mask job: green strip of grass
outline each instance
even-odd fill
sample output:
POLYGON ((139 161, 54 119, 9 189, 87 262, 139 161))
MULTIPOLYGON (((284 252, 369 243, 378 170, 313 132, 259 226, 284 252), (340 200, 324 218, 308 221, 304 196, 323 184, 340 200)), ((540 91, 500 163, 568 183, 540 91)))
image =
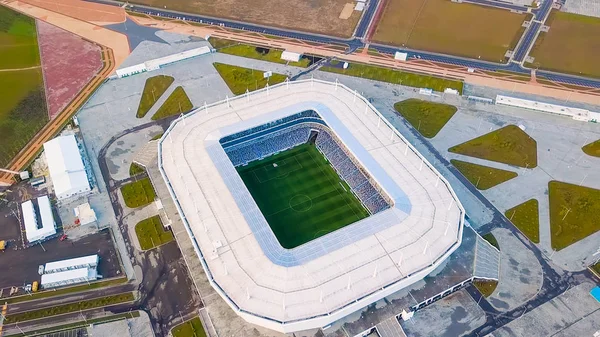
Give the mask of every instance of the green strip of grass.
POLYGON ((432 138, 436 136, 437 134, 452 117, 458 109, 455 106, 416 99, 410 99, 395 103, 394 108, 400 114, 416 129, 425 137, 432 138))
POLYGON ((163 104, 152 117, 152 120, 157 120, 172 115, 184 113, 193 109, 193 105, 182 86, 180 86, 175 89, 163 104))
POLYGON ((160 139, 163 135, 164 133, 162 132, 158 134, 151 138, 151 141, 160 139))
POLYGON ((480 190, 486 190, 518 176, 518 174, 514 172, 490 167, 471 163, 463 161, 452 159, 451 162, 474 186, 480 190))
POLYGON ((151 108, 155 104, 168 88, 174 81, 174 77, 163 75, 158 75, 147 79, 144 87, 138 108, 136 115, 139 119, 140 118, 144 117, 151 108))
POLYGON ((61 305, 25 312, 7 315, 4 323, 15 323, 37 319, 64 314, 108 306, 123 303, 130 302, 135 299, 133 293, 130 292, 121 294, 109 296, 78 302, 61 305))
POLYGON ((122 277, 120 278, 112 279, 100 281, 92 282, 88 284, 73 286, 37 292, 30 295, 21 295, 21 296, 3 299, 0 299, 0 303, 5 303, 11 304, 46 298, 63 295, 82 292, 107 287, 123 284, 127 282, 127 277, 122 277))
POLYGON ((207 336, 205 331, 199 318, 200 317, 196 317, 191 320, 181 324, 173 328, 171 332, 173 337, 205 337, 207 336))
POLYGON ((132 312, 114 315, 93 319, 86 320, 74 323, 66 324, 43 329, 26 332, 25 334, 21 333, 9 335, 4 337, 19 337, 26 336, 31 337, 43 335, 46 336, 50 334, 74 329, 89 326, 90 324, 99 325, 105 323, 117 321, 125 319, 135 318, 140 317, 139 311, 132 311, 132 312))
POLYGON ((516 125, 509 125, 502 128, 473 139, 461 144, 452 147, 447 151, 464 155, 526 168, 533 168, 537 166, 537 142, 516 125))
POLYGON ((498 285, 498 281, 494 280, 474 280, 473 284, 485 298, 489 297, 494 291, 498 285))
POLYGON ((129 174, 132 178, 134 176, 145 172, 145 169, 141 166, 137 164, 132 162, 129 169, 129 174))
POLYGON ((169 242, 173 240, 173 234, 169 231, 165 229, 161 221, 159 215, 140 221, 135 227, 135 231, 142 250, 147 250, 161 245, 169 242))
POLYGON ((592 264, 589 268, 596 273, 596 274, 600 279, 600 260, 593 265, 592 264))
POLYGON ((600 190, 590 188, 582 186, 556 181, 550 181, 548 185, 549 192, 550 212, 551 245, 553 249, 560 250, 589 236, 600 230, 600 223, 598 216, 600 213, 600 190))
POLYGON ((432 76, 413 73, 357 63, 353 63, 346 69, 335 67, 322 67, 318 70, 346 75, 391 83, 420 88, 429 88, 442 93, 447 88, 458 90, 462 95, 463 87, 463 81, 445 79, 432 76))
POLYGON ((267 78, 263 76, 264 72, 262 71, 225 64, 219 63, 213 63, 214 66, 234 95, 239 95, 244 93, 247 91, 253 91, 264 88, 267 84, 272 85, 286 81, 287 76, 281 74, 273 73, 271 77, 267 78))
POLYGON ((484 235, 482 235, 482 238, 489 242, 489 243, 497 249, 500 250, 500 248, 497 240, 493 234, 492 233, 488 233, 484 235))
POLYGON ((539 207, 538 200, 534 199, 531 199, 510 209, 505 212, 505 216, 531 241, 535 243, 539 243, 539 207))
POLYGON ((124 199, 126 205, 130 208, 135 208, 143 206, 149 204, 154 201, 156 195, 150 180, 149 178, 144 178, 139 180, 125 185, 121 187, 121 192, 124 199))
POLYGON ((590 156, 599 157, 600 157, 600 139, 596 141, 588 144, 582 147, 583 152, 590 156))
POLYGON ((210 37, 208 41, 218 52, 254 59, 293 66, 307 68, 311 60, 305 57, 298 62, 289 62, 281 59, 282 50, 266 48, 267 47, 258 47, 240 43, 236 41, 211 37, 210 37))

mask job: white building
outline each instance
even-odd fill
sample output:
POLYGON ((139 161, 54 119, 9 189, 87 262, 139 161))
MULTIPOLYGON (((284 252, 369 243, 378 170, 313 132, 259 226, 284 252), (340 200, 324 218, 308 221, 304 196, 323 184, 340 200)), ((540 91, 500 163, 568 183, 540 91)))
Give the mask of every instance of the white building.
POLYGON ((95 281, 98 277, 97 270, 94 266, 93 268, 86 267, 82 268, 69 270, 53 273, 43 274, 41 277, 41 287, 45 289, 74 284, 86 282, 95 281))
POLYGON ((48 196, 44 196, 37 198, 38 211, 37 212, 34 204, 31 199, 21 204, 26 238, 29 243, 33 243, 47 238, 56 234, 55 223, 50 202, 48 196), (38 220, 38 212, 40 216, 38 220))
POLYGON ((91 188, 78 145, 74 135, 69 135, 55 138, 45 143, 44 144, 44 149, 53 186, 56 197, 60 200, 79 194, 89 192, 91 188))
POLYGON ((116 70, 116 75, 120 78, 133 75, 144 72, 156 70, 166 65, 199 56, 205 54, 210 53, 211 49, 207 46, 203 46, 205 47, 196 48, 175 54, 170 55, 163 57, 150 60, 146 62, 123 68, 116 70))
POLYGON ((599 114, 585 109, 565 106, 543 102, 529 100, 507 96, 497 95, 495 101, 497 105, 503 105, 527 109, 570 117, 575 120, 588 122, 591 121, 598 121, 599 114))
POLYGON ((51 262, 46 263, 44 270, 45 273, 55 273, 69 270, 85 268, 97 268, 99 261, 99 256, 97 254, 70 259, 51 262))
POLYGON ((288 51, 287 50, 282 52, 281 57, 282 60, 293 62, 299 62, 302 56, 302 54, 294 52, 288 51))
POLYGON ((97 221, 96 213, 95 212, 91 207, 89 203, 84 203, 74 208, 74 214, 79 220, 80 225, 86 225, 97 221))

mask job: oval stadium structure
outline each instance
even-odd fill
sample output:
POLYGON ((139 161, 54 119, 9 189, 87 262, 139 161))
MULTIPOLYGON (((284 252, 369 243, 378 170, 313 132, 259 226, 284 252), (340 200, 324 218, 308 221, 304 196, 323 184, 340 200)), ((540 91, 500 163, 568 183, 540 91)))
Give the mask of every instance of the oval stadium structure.
POLYGON ((465 211, 449 184, 365 98, 341 84, 310 79, 284 83, 199 108, 173 122, 159 142, 159 168, 211 284, 235 312, 249 322, 285 333, 323 327, 380 299, 423 279, 449 257, 461 244, 465 211))

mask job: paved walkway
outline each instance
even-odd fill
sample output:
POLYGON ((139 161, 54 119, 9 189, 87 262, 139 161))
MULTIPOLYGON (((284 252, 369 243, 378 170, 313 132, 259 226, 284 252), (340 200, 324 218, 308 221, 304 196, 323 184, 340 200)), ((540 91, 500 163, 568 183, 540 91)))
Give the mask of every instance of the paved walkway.
POLYGON ((394 316, 376 325, 377 330, 380 337, 406 337, 404 331, 395 316, 394 316))

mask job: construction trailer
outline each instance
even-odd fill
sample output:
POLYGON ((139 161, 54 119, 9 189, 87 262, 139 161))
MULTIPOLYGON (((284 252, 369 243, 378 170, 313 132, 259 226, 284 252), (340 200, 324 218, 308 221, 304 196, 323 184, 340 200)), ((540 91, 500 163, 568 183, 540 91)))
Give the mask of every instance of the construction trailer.
POLYGON ((44 269, 44 274, 51 274, 66 271, 85 268, 97 268, 99 261, 99 255, 95 254, 96 255, 92 255, 69 259, 46 263, 44 269))
POLYGON ((81 268, 69 270, 46 274, 42 274, 40 286, 44 289, 54 288, 64 286, 81 283, 94 281, 100 277, 97 273, 97 270, 94 266, 93 268, 85 267, 86 268, 81 268))

